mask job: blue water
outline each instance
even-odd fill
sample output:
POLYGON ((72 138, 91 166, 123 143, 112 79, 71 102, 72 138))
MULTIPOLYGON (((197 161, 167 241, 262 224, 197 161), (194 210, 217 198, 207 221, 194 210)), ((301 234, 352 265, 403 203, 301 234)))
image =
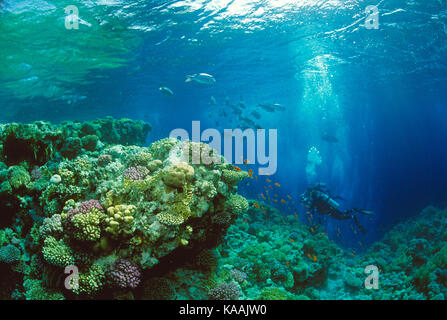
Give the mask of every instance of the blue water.
MULTIPOLYGON (((247 109, 257 109, 262 115, 260 120, 252 118, 261 128, 278 130, 278 171, 270 179, 280 184, 279 199, 289 195, 296 200, 308 185, 305 169, 307 152, 314 145, 320 152, 323 162, 317 169, 318 181, 325 182, 332 191, 346 200, 340 202, 344 208, 358 207, 375 211, 374 219, 361 218, 361 223, 369 230, 366 236, 354 235, 348 224, 327 219, 322 222, 332 237, 340 227, 344 237, 336 240, 347 246, 354 246, 359 238, 365 243, 376 240, 394 224, 415 214, 428 205, 446 206, 447 202, 447 8, 446 1, 282 1, 282 5, 274 7, 278 1, 218 0, 212 1, 140 1, 135 6, 129 1, 98 2, 92 7, 84 7, 86 2, 76 1, 87 21, 93 24, 108 20, 112 29, 120 27, 127 32, 114 32, 110 43, 98 44, 97 50, 107 51, 111 43, 136 41, 128 52, 112 53, 125 61, 121 67, 92 69, 62 88, 69 94, 85 98, 72 101, 59 93, 50 98, 32 91, 37 86, 26 88, 22 95, 5 87, 17 80, 1 74, 0 104, 5 107, 0 117, 1 122, 46 120, 56 122, 67 120, 84 120, 107 116, 143 119, 154 126, 147 143, 166 137, 175 127, 190 130, 192 121, 200 121, 202 128, 234 129, 239 126, 231 114, 226 117, 218 113, 225 108, 226 99, 235 104, 243 101, 247 109), (217 80, 216 85, 206 86, 184 82, 185 75, 201 72, 212 74, 217 80), (378 5, 380 22, 379 29, 367 29, 363 26, 366 6, 378 5), (284 112, 267 113, 256 106, 261 102, 279 103, 287 108, 284 112), (331 144, 321 138, 325 131, 333 135, 340 141, 331 144), (157 89, 165 85, 176 93, 172 97, 164 95, 157 89), (211 95, 216 98, 217 106, 209 105, 211 95)), ((19 14, 22 7, 35 14, 27 17, 29 23, 53 25, 45 19, 39 20, 39 8, 52 3, 59 11, 50 15, 63 28, 63 7, 69 3, 57 1, 38 2, 5 0, 2 15, 19 14)), ((53 38, 52 30, 21 41, 34 43, 42 49, 38 54, 58 55, 59 37, 64 31, 56 30, 53 38)), ((263 191, 265 176, 239 189, 248 197, 257 198, 263 191)), ((51 64, 38 80, 48 82, 67 71, 51 64)), ((289 211, 278 203, 284 215, 303 212, 304 208, 295 203, 289 211)), ((79 47, 78 56, 89 60, 96 59, 96 50, 83 51, 79 47)), ((80 30, 70 30, 90 37, 92 30, 81 25, 80 30)), ((70 43, 70 33, 62 49, 77 48, 76 42, 70 43)), ((3 34, 1 47, 7 46, 8 34, 3 34)), ((25 62, 37 68, 29 58, 25 62)), ((15 54, 20 62, 20 51, 8 56, 15 54)))

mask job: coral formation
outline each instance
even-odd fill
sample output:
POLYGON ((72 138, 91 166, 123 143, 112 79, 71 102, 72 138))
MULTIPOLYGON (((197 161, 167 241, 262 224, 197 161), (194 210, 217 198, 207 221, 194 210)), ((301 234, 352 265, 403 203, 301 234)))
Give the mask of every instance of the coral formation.
MULTIPOLYGON (((2 166, 0 197, 6 199, 11 210, 10 220, 4 222, 13 228, 29 252, 29 257, 22 267, 23 281, 28 281, 27 291, 22 293, 22 297, 70 298, 104 296, 134 296, 121 290, 137 290, 143 274, 169 258, 180 266, 186 264, 179 249, 187 247, 198 252, 207 252, 208 248, 216 246, 229 227, 229 223, 216 229, 209 227, 215 224, 213 217, 221 215, 226 210, 237 216, 248 208, 247 201, 234 193, 234 182, 226 183, 222 177, 222 171, 232 172, 232 166, 223 162, 190 164, 189 150, 196 148, 208 150, 204 145, 169 138, 154 143, 147 147, 142 147, 150 126, 139 121, 104 119, 84 123, 68 122, 57 125, 41 122, 27 125, 17 124, 3 125, 0 137, 3 146, 0 158, 2 166), (59 283, 66 267, 76 267, 79 271, 79 280, 72 283, 72 290, 61 290, 59 283), (10 143, 17 143, 24 149, 20 155, 15 153, 10 143)), ((11 262, 21 256, 21 251, 10 243, 12 237, 3 230, 2 260, 11 262)))
MULTIPOLYGON (((368 249, 355 255, 337 245, 321 229, 304 224, 298 215, 284 216, 280 211, 261 201, 247 200, 237 192, 237 184, 251 175, 221 159, 213 163, 191 161, 201 152, 213 153, 209 146, 199 143, 166 138, 144 146, 150 126, 140 121, 108 119, 85 122, 66 122, 56 126, 46 122, 0 125, 0 265, 8 276, 0 284, 2 295, 14 299, 73 299, 96 298, 125 299, 265 299, 273 300, 298 299, 447 299, 447 210, 428 207, 420 215, 396 226, 368 249), (365 267, 369 265, 377 266, 381 274, 379 291, 365 288, 365 267), (65 267, 76 268, 80 277, 70 279, 71 290, 62 285, 67 278, 65 267)), ((308 178, 313 180, 321 158, 317 150, 309 151, 308 178)))

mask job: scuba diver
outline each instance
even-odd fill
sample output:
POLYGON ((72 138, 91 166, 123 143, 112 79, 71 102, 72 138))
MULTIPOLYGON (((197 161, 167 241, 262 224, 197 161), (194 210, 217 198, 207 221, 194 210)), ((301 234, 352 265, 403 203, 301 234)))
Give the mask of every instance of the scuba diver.
POLYGON ((365 210, 354 208, 345 211, 339 210, 339 203, 334 199, 342 199, 339 197, 333 197, 330 193, 325 184, 319 183, 308 187, 306 191, 300 197, 301 203, 311 210, 316 211, 321 214, 326 214, 337 220, 353 220, 359 230, 362 234, 366 233, 365 227, 361 226, 357 219, 356 214, 358 213, 366 215, 373 215, 372 211, 365 210))

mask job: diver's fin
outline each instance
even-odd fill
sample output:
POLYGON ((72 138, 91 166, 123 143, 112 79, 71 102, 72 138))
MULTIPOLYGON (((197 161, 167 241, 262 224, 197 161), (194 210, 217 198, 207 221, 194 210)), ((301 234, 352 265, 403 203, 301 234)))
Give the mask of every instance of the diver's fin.
POLYGON ((365 210, 361 209, 353 208, 353 211, 366 215, 374 215, 374 212, 369 210, 365 210))
POLYGON ((357 227, 362 234, 366 234, 367 231, 366 230, 358 221, 356 216, 354 216, 353 219, 357 227))

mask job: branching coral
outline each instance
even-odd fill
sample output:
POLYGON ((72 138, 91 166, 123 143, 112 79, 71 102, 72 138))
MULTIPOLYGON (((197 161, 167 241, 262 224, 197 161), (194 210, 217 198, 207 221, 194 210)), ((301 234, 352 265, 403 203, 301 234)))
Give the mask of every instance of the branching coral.
POLYGON ((138 267, 127 260, 123 259, 119 259, 114 263, 111 273, 110 271, 110 276, 112 280, 118 287, 123 288, 130 288, 134 289, 140 284, 141 278, 141 273, 138 267))
POLYGON ((56 266, 61 267, 65 267, 74 264, 74 260, 73 253, 71 249, 62 239, 58 241, 53 236, 49 236, 44 240, 44 244, 42 249, 42 253, 45 260, 49 263, 56 266))
POLYGON ((42 226, 40 226, 39 231, 41 238, 45 238, 49 235, 61 235, 63 231, 62 223, 62 219, 60 214, 55 214, 49 218, 45 218, 42 224, 42 226))
POLYGON ((101 223, 107 218, 103 211, 102 211, 95 208, 84 214, 77 214, 72 217, 71 222, 73 226, 73 235, 75 239, 83 241, 95 241, 99 239, 101 235, 101 223))
POLYGON ((213 288, 209 290, 208 294, 208 298, 211 300, 238 300, 238 299, 240 295, 240 290, 238 286, 235 282, 231 282, 229 283, 222 283, 213 288))

